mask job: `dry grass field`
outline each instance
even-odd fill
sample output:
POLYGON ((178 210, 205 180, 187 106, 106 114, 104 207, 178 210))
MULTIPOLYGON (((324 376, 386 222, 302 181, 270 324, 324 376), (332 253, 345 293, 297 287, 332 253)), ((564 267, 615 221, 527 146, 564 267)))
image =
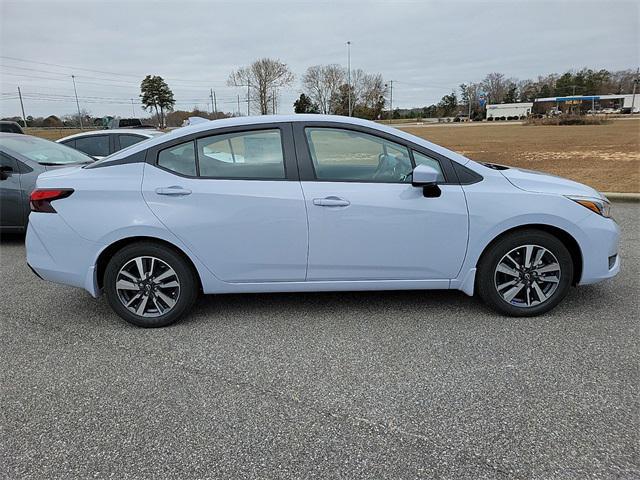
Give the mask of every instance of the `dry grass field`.
POLYGON ((567 126, 525 126, 518 123, 495 123, 411 126, 401 126, 401 129, 461 153, 475 160, 486 161, 547 172, 585 183, 601 191, 614 192, 640 192, 640 119, 614 121, 605 125, 567 126))
MULTIPOLYGON (((439 124, 419 126, 403 126, 399 128, 461 153, 476 160, 487 161, 548 172, 588 184, 601 191, 616 192, 640 192, 640 119, 614 121, 605 125, 567 126, 526 126, 516 123, 439 124)), ((81 131, 72 129, 35 129, 28 129, 28 133, 53 140, 81 131)))
MULTIPOLYGON (((25 133, 54 141, 67 136, 79 133, 84 130, 72 128, 44 128, 30 127, 25 129, 25 133)), ((94 129, 86 129, 83 131, 92 130, 94 129)))

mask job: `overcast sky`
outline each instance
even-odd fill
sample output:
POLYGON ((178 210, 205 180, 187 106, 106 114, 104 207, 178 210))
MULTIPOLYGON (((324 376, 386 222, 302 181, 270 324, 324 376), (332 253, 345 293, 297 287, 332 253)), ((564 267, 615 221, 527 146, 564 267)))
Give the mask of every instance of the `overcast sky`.
MULTIPOLYGON (((630 1, 414 1, 230 1, 58 1, 0 0, 0 116, 19 115, 18 86, 23 90, 26 115, 67 114, 76 110, 71 73, 75 74, 80 105, 95 115, 132 115, 131 98, 138 102, 140 80, 147 74, 163 75, 175 94, 176 108, 207 107, 210 87, 216 91, 219 110, 235 112, 237 94, 244 100, 245 91, 225 86, 229 74, 233 69, 261 57, 274 57, 288 64, 297 77, 294 86, 281 92, 279 113, 290 113, 300 90, 299 79, 309 65, 333 63, 347 64, 346 41, 351 40, 352 67, 381 73, 386 80, 394 80, 394 107, 428 106, 463 82, 479 81, 492 70, 521 79, 583 67, 617 69, 636 68, 640 62, 640 1, 630 1)), ((138 104, 132 107, 137 117, 143 115, 138 104)))

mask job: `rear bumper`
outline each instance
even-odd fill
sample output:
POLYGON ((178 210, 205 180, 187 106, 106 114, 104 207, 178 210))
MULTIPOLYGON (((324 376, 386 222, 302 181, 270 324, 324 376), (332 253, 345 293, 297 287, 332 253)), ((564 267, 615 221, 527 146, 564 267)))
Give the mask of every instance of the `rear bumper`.
POLYGON ((98 245, 82 238, 65 223, 60 216, 56 214, 31 212, 25 241, 27 256, 27 264, 40 279, 85 289, 94 297, 99 294, 94 277, 94 269, 92 261, 98 250, 98 245), (47 238, 46 244, 42 238, 47 238))

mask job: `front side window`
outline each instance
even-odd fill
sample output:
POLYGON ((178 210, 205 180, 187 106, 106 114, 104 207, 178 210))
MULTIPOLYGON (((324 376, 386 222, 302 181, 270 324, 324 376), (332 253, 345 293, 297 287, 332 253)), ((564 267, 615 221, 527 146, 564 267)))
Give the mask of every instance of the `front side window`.
POLYGON ((408 149, 401 145, 373 135, 348 130, 329 128, 306 128, 305 131, 316 176, 320 180, 368 182, 402 183, 410 181, 412 166, 408 149))
POLYGON ((158 165, 173 172, 183 175, 192 176, 196 176, 196 161, 195 156, 194 141, 189 141, 161 151, 158 156, 158 165))
POLYGON ((284 159, 280 131, 276 129, 215 135, 197 140, 197 147, 200 176, 218 178, 271 179, 285 179, 284 159))
POLYGON ((94 157, 103 157, 109 155, 109 137, 106 135, 94 135, 75 139, 75 147, 76 149, 94 157))
POLYGON ((416 165, 426 165, 431 167, 438 171, 439 173, 437 181, 440 182, 444 182, 445 180, 442 170, 442 168, 438 160, 432 158, 417 152, 413 150, 413 155, 416 165))

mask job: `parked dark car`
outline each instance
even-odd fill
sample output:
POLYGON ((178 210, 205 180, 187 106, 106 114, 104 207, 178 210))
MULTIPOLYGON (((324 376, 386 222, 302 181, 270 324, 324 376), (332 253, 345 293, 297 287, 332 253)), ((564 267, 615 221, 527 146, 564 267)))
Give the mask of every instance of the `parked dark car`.
POLYGON ((22 128, 17 122, 11 121, 0 121, 0 132, 20 134, 24 134, 24 132, 22 128))
POLYGON ((0 231, 22 231, 26 228, 28 216, 30 212, 29 203, 29 196, 35 186, 36 179, 42 172, 64 167, 83 165, 93 163, 93 159, 77 150, 43 139, 24 134, 8 133, 0 133, 0 231))

